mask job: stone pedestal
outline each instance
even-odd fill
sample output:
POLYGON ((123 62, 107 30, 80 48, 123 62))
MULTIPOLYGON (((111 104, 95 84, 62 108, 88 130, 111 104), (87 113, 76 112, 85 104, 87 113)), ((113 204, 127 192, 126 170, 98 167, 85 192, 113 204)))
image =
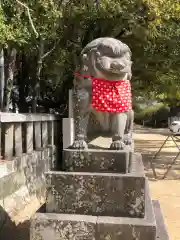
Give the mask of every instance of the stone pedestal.
POLYGON ((83 172, 109 172, 126 173, 129 171, 129 167, 131 163, 131 159, 132 153, 128 150, 117 151, 111 150, 97 149, 79 150, 65 149, 63 152, 63 158, 64 166, 63 166, 66 171, 83 172))
POLYGON ((66 148, 73 144, 74 138, 74 119, 72 118, 63 118, 63 148, 66 148))
POLYGON ((145 196, 144 192, 145 186, 145 178, 141 176, 129 175, 106 173, 88 173, 54 172, 50 172, 46 174, 47 180, 47 198, 46 211, 52 213, 62 213, 81 214, 105 216, 114 216, 137 217, 144 217, 144 208, 145 196))
POLYGON ((91 149, 82 151, 67 149, 64 150, 63 155, 64 171, 48 171, 46 174, 46 203, 45 212, 36 213, 31 220, 31 236, 30 240, 86 240, 155 240, 157 239, 164 240, 159 233, 163 233, 157 229, 156 218, 157 214, 155 214, 149 191, 148 183, 144 174, 144 169, 141 154, 135 153, 128 148, 123 151, 117 151, 97 149, 91 149))
POLYGON ((31 239, 37 239, 39 238, 44 240, 55 239, 62 240, 66 239, 71 240, 75 239, 80 240, 102 240, 106 239, 119 240, 151 240, 156 239, 156 222, 153 211, 152 203, 149 194, 149 190, 146 193, 146 199, 145 218, 118 217, 108 216, 98 216, 98 214, 95 216, 88 215, 68 214, 44 213, 38 213, 32 218, 31 223, 31 239))

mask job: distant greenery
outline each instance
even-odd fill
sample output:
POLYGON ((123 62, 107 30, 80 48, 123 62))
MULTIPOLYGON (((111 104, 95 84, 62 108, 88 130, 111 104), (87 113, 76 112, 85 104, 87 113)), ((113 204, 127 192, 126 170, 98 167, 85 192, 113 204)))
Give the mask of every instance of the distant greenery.
POLYGON ((162 103, 161 103, 142 109, 137 112, 135 112, 135 122, 138 123, 142 124, 143 123, 146 125, 161 127, 163 126, 163 127, 167 125, 168 121, 169 113, 170 109, 169 108, 166 104, 162 103))
POLYGON ((4 106, 7 111, 9 108, 9 98, 13 98, 13 101, 16 101, 21 111, 26 111, 30 105, 36 112, 36 104, 42 105, 47 112, 51 108, 58 108, 62 104, 66 105, 67 101, 69 87, 72 87, 73 72, 77 63, 80 52, 85 45, 92 40, 98 37, 110 36, 122 40, 130 46, 133 54, 133 78, 132 82, 134 95, 163 100, 166 104, 173 105, 179 104, 180 94, 180 23, 180 0, 105 0, 79 0, 81 1, 70 0, 1 0, 0 13, 0 46, 5 52, 5 97, 4 106), (13 91, 14 86, 18 87, 19 95, 14 98, 13 91))

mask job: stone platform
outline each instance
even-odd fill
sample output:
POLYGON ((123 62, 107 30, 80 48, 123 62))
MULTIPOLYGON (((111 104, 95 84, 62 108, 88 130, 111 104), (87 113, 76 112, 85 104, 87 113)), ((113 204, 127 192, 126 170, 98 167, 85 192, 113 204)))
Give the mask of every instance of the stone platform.
POLYGON ((64 171, 49 171, 45 173, 46 179, 46 203, 45 212, 36 213, 31 220, 31 240, 102 240, 157 240, 155 239, 165 240, 162 238, 157 238, 157 227, 154 210, 150 195, 148 184, 144 172, 141 154, 131 152, 130 148, 123 151, 115 151, 103 149, 92 149, 81 151, 65 149, 63 155, 64 171))
POLYGON ((136 176, 131 174, 127 175, 120 174, 104 173, 82 173, 60 172, 50 172, 46 174, 47 180, 47 198, 46 211, 48 212, 80 214, 95 215, 113 216, 140 217, 144 217, 144 200, 145 178, 141 176, 136 176))
POLYGON ((144 218, 133 218, 121 217, 99 216, 99 213, 95 216, 88 215, 68 214, 46 213, 36 213, 31 222, 31 239, 42 239, 44 240, 53 239, 64 240, 62 239, 93 240, 102 240, 106 239, 119 240, 135 240, 133 239, 142 240, 151 240, 156 239, 156 223, 153 209, 147 184, 146 182, 147 189, 146 193, 145 216, 144 218))

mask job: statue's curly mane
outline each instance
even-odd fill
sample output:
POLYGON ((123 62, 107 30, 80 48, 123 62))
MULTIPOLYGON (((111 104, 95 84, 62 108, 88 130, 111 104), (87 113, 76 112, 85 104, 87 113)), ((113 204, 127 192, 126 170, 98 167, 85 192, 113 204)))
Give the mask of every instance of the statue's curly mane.
POLYGON ((105 38, 99 38, 94 40, 85 46, 86 47, 82 50, 81 55, 86 54, 90 51, 94 49, 98 51, 99 50, 103 49, 107 49, 108 48, 112 50, 115 55, 121 55, 123 53, 128 52, 130 55, 131 57, 131 51, 129 47, 125 44, 123 43, 119 40, 113 38, 109 38, 107 37, 105 38))

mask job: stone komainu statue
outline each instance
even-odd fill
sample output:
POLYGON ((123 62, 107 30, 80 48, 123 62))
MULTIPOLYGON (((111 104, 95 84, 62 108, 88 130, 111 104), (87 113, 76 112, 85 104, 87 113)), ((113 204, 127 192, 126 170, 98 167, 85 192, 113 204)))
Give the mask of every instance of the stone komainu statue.
POLYGON ((128 46, 120 41, 113 38, 109 38, 99 38, 94 40, 88 44, 86 46, 82 51, 80 57, 80 63, 77 67, 74 82, 73 98, 74 110, 75 138, 74 142, 71 148, 78 149, 84 149, 88 148, 86 141, 87 128, 89 117, 89 115, 92 111, 96 114, 108 114, 111 121, 112 139, 111 149, 123 149, 125 145, 131 144, 133 123, 134 118, 131 106, 131 97, 130 82, 132 74, 131 73, 131 52, 128 46))

